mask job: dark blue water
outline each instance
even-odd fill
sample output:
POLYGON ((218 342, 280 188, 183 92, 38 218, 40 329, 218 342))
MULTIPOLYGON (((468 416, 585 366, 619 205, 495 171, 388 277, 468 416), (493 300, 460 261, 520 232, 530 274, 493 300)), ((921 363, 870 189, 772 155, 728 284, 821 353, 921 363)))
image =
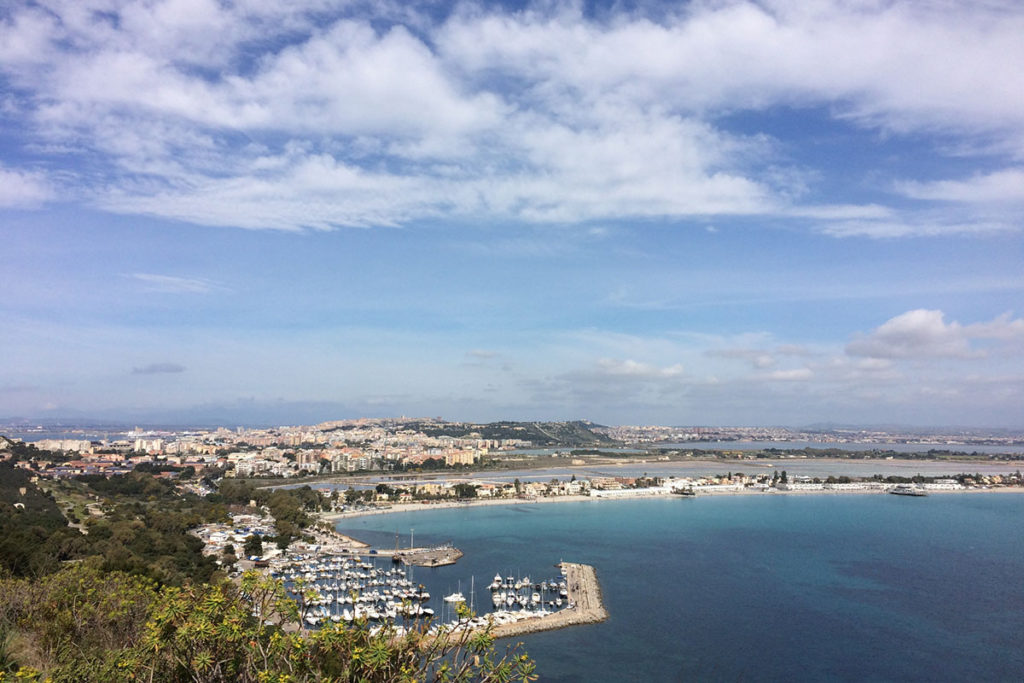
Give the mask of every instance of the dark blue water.
POLYGON ((418 571, 416 578, 438 592, 460 585, 467 595, 471 576, 475 576, 477 602, 487 599, 486 585, 496 572, 547 578, 560 558, 595 565, 611 617, 605 623, 528 636, 522 639, 545 681, 680 680, 1021 680, 1024 676, 1024 496, 963 494, 909 498, 882 495, 677 498, 438 510, 342 520, 341 529, 391 545, 398 530, 405 545, 414 526, 416 545, 451 539, 467 554, 453 567, 418 571))

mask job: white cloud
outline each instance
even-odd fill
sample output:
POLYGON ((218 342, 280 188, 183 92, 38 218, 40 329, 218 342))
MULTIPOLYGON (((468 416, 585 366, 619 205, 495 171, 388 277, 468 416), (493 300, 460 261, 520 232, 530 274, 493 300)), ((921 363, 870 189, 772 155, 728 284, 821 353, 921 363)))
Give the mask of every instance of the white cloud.
POLYGON ((893 364, 891 360, 884 358, 877 358, 869 357, 860 359, 856 365, 857 369, 872 372, 877 372, 886 371, 892 368, 893 364))
POLYGON ((327 155, 297 155, 286 160, 274 160, 271 172, 240 173, 226 178, 196 178, 193 184, 186 179, 173 189, 156 188, 151 192, 117 192, 100 198, 101 205, 111 211, 165 216, 201 224, 291 230, 302 228, 329 229, 336 226, 392 226, 412 217, 422 217, 437 214, 447 198, 443 189, 415 179, 405 179, 389 174, 377 174, 339 162, 327 155))
MULTIPOLYGON (((756 345, 735 347, 722 347, 710 348, 703 353, 707 357, 746 361, 752 369, 763 370, 777 366, 782 360, 794 357, 807 358, 819 354, 801 345, 793 344, 783 344, 775 346, 756 345)), ((782 373, 793 372, 784 369, 782 373)), ((783 374, 775 379, 785 378, 783 374)))
POLYGON ((868 205, 844 205, 822 206, 799 206, 788 209, 786 213, 791 216, 823 220, 847 221, 862 220, 882 220, 892 216, 893 212, 890 208, 873 204, 868 205))
POLYGON ((965 180, 946 180, 923 183, 917 182, 906 182, 898 184, 897 189, 911 198, 942 201, 978 203, 1003 202, 1018 203, 1024 202, 1024 168, 1009 168, 990 173, 977 175, 965 180))
POLYGON ((6 168, 0 165, 0 208, 13 207, 34 207, 53 198, 54 192, 50 184, 43 174, 6 168))
POLYGON ((889 320, 869 334, 856 337, 845 347, 849 355, 883 359, 976 358, 985 356, 987 352, 971 345, 973 340, 991 340, 1024 342, 1024 319, 1013 319, 1007 313, 988 322, 963 325, 955 321, 947 323, 943 311, 918 309, 904 313, 889 320))
MULTIPOLYGON (((615 12, 606 21, 585 18, 580 5, 541 7, 513 13, 464 5, 439 25, 424 11, 398 3, 269 2, 50 0, 44 9, 26 3, 0 19, 0 70, 21 95, 16 108, 30 111, 35 149, 79 149, 98 158, 80 192, 108 211, 158 215, 202 224, 281 229, 397 225, 435 217, 517 219, 541 224, 624 218, 765 215, 820 221, 826 234, 884 237, 951 234, 1012 228, 1013 218, 969 215, 942 222, 899 215, 879 204, 803 204, 814 171, 780 164, 779 149, 768 136, 731 133, 717 122, 723 114, 781 106, 825 108, 859 126, 891 132, 938 132, 954 140, 1000 137, 1015 154, 1024 154, 1024 100, 1009 90, 1024 59, 1024 14, 1015 5, 843 2, 695 2, 655 18, 615 12)), ((900 184, 900 192, 928 200, 952 198, 979 203, 1020 200, 1019 168, 960 181, 900 184)), ((9 170, 23 185, 33 178, 27 170, 9 170)))
POLYGON ((771 352, 762 349, 746 348, 728 348, 726 349, 711 349, 705 352, 706 355, 713 357, 744 360, 750 363, 753 368, 760 369, 765 369, 776 364, 777 360, 771 352))
POLYGON ((1020 227, 1016 222, 986 219, 976 220, 949 221, 948 217, 931 219, 919 216, 908 216, 906 220, 864 220, 836 221, 819 224, 818 229, 825 234, 841 238, 866 237, 878 239, 887 239, 909 237, 924 237, 991 234, 1003 232, 1019 231, 1020 227))
POLYGON ((596 373, 612 377, 618 377, 642 379, 654 379, 678 377, 684 372, 681 363, 666 367, 659 367, 646 363, 639 362, 629 359, 621 360, 617 359, 603 358, 596 363, 596 373))
POLYGON ((772 371, 764 376, 767 380, 788 382, 797 381, 808 381, 814 377, 813 371, 808 368, 797 368, 793 369, 772 371))
POLYGON ((142 273, 134 273, 127 276, 133 279, 144 283, 147 291, 171 293, 205 293, 216 287, 215 283, 203 278, 188 278, 156 274, 142 273))
POLYGON ((845 103, 845 115, 857 120, 898 129, 944 126, 1020 124, 1024 115, 1024 101, 1004 95, 1024 52, 1018 39, 1024 20, 1009 4, 998 8, 918 3, 887 4, 853 2, 728 2, 696 3, 658 23, 640 18, 600 24, 581 21, 576 10, 564 10, 551 14, 483 15, 472 12, 444 27, 441 51, 471 71, 495 70, 513 76, 525 74, 543 87, 534 88, 537 97, 554 98, 567 89, 580 96, 619 94, 644 102, 669 103, 689 111, 769 106, 781 102, 798 105, 825 102, 845 103))

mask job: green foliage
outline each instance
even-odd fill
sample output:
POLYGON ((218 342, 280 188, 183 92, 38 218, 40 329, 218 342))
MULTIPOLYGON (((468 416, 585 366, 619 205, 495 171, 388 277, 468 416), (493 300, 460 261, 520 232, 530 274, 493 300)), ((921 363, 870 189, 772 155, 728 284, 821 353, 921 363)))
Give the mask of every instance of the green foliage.
POLYGON ((31 482, 30 476, 23 470, 13 467, 11 462, 0 463, 0 571, 6 571, 16 576, 39 575, 56 570, 61 561, 77 555, 77 550, 81 543, 81 534, 76 530, 70 528, 53 498, 31 482))
POLYGON ((33 461, 44 460, 52 462, 64 462, 75 459, 79 455, 76 453, 69 453, 67 454, 40 449, 33 443, 11 440, 8 445, 8 449, 13 455, 13 461, 33 461))
POLYGON ((415 469, 424 470, 443 470, 448 468, 445 459, 438 457, 439 458, 427 458, 419 462, 415 467, 415 469))
MULTIPOLYGON (((296 603, 286 597, 282 583, 249 571, 239 583, 223 582, 159 588, 142 578, 79 567, 68 569, 36 583, 11 579, 0 581, 0 624, 12 627, 18 640, 33 643, 30 648, 6 652, 5 671, 22 680, 182 681, 260 683, 264 682, 365 681, 395 682, 432 681, 535 681, 534 662, 514 648, 498 654, 490 630, 433 636, 424 626, 400 633, 391 627, 373 632, 364 621, 351 626, 333 624, 309 634, 299 629, 302 615, 296 603)), ((0 681, 8 680, 0 670, 0 681)))
POLYGON ((173 484, 165 480, 154 477, 144 471, 138 471, 123 475, 110 477, 102 475, 84 475, 77 477, 77 480, 86 483, 90 488, 99 493, 108 496, 148 497, 154 499, 175 497, 175 488, 173 484))
POLYGON ((233 479, 223 479, 220 483, 217 493, 208 496, 208 500, 230 504, 239 504, 246 505, 252 500, 256 499, 256 489, 248 482, 243 480, 233 479))
MULTIPOLYGON (((42 491, 20 470, 0 463, 0 566, 15 576, 39 576, 58 570, 62 562, 80 560, 109 571, 122 571, 149 577, 161 583, 181 584, 188 579, 208 581, 216 569, 216 563, 202 555, 203 543, 188 532, 202 523, 226 520, 225 506, 204 501, 193 495, 178 493, 173 484, 144 473, 137 473, 109 478, 94 476, 72 481, 49 482, 49 487, 66 501, 86 501, 95 514, 82 513, 82 529, 69 527, 52 495, 42 491)), ((79 520, 78 516, 69 511, 69 518, 79 520)))
POLYGON ((536 446, 544 447, 602 445, 617 445, 617 442, 604 435, 591 430, 592 424, 580 421, 564 422, 516 422, 506 421, 482 424, 478 423, 460 423, 411 421, 403 424, 399 428, 411 429, 432 436, 446 436, 491 439, 513 439, 528 440, 536 446))
POLYGON ((241 504, 246 505, 253 501, 258 505, 267 507, 274 518, 279 533, 290 540, 301 535, 301 531, 313 524, 313 519, 309 513, 320 511, 325 505, 324 499, 308 486, 293 488, 271 490, 253 487, 249 482, 241 480, 225 479, 220 484, 218 492, 206 498, 210 501, 226 504, 241 504))
POLYGON ((263 544, 261 536, 258 534, 250 534, 246 539, 243 547, 244 553, 248 556, 261 556, 263 553, 263 544))
POLYGON ((477 486, 467 483, 459 483, 454 486, 454 490, 456 497, 461 499, 472 498, 477 498, 477 486))
POLYGON ((36 581, 17 579, 0 580, 0 623, 12 637, 15 652, 9 659, 20 659, 18 664, 48 671, 53 681, 104 680, 111 678, 110 664, 120 652, 135 645, 157 593, 153 581, 120 573, 106 573, 79 564, 36 581))

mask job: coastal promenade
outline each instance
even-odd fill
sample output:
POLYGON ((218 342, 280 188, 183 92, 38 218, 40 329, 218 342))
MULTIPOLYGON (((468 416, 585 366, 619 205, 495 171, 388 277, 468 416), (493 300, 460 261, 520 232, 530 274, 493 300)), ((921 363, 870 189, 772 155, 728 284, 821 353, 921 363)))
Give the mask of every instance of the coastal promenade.
POLYGON ((559 565, 565 570, 566 582, 569 600, 573 606, 548 615, 495 625, 491 633, 497 638, 514 637, 531 633, 559 629, 577 625, 604 622, 609 616, 603 605, 600 588, 594 567, 589 565, 563 562, 559 565))

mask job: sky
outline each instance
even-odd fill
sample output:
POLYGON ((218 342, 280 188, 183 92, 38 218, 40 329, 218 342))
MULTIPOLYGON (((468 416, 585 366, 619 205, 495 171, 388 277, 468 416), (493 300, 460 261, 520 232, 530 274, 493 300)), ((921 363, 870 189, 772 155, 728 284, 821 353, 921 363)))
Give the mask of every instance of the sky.
POLYGON ((0 417, 81 418, 168 423, 297 424, 365 416, 439 416, 456 421, 589 419, 606 424, 739 425, 881 424, 1024 428, 1024 9, 1016 0, 588 2, 330 2, 326 0, 15 0, 0 5, 0 417))

